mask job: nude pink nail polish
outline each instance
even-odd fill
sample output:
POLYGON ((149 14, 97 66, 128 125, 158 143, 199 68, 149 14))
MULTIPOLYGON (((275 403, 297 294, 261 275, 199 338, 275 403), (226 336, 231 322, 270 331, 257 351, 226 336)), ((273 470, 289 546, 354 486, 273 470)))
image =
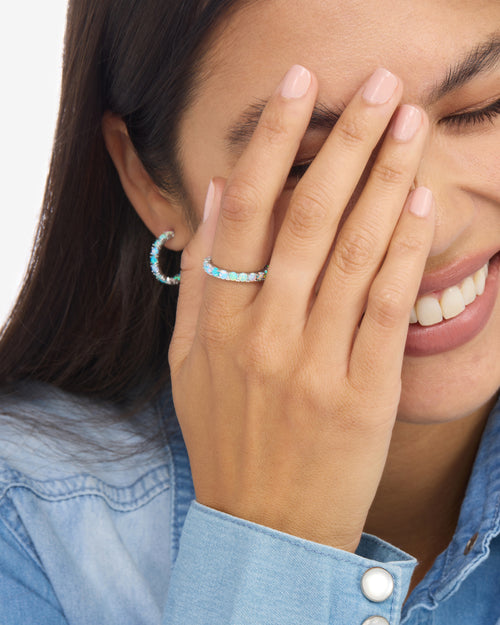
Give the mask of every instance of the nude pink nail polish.
POLYGON ((280 86, 280 90, 283 97, 290 99, 296 99, 304 96, 307 92, 311 83, 311 74, 307 69, 299 65, 293 65, 285 76, 280 86))
POLYGON ((378 68, 372 75, 366 84, 362 92, 362 95, 366 102, 370 104, 382 104, 388 102, 394 93, 398 85, 398 79, 390 72, 382 68, 378 68))
POLYGON ((392 121, 390 131, 394 138, 399 141, 406 142, 412 138, 420 127, 422 122, 422 114, 418 108, 408 105, 402 105, 397 112, 393 120, 392 121))
POLYGON ((433 193, 427 188, 422 186, 415 189, 410 195, 408 199, 408 204, 407 204, 409 212, 419 217, 427 217, 430 213, 433 202, 433 193))

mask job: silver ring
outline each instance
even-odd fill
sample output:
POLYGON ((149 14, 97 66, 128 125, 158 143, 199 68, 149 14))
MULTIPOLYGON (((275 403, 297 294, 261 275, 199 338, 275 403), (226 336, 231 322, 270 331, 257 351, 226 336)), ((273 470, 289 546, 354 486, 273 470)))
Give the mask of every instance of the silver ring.
POLYGON ((211 257, 206 257, 203 262, 203 268, 206 273, 211 276, 223 280, 242 283, 259 282, 263 282, 266 278, 268 271, 268 264, 260 271, 247 273, 245 272, 236 272, 219 268, 213 265, 211 257))

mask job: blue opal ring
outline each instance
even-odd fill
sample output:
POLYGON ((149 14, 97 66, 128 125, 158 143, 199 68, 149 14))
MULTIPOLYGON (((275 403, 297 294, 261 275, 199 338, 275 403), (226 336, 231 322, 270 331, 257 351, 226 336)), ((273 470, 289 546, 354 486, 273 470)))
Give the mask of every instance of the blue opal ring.
POLYGON ((268 271, 268 265, 266 265, 264 269, 260 271, 248 273, 244 272, 236 272, 219 268, 213 265, 211 257, 204 258, 203 267, 204 271, 209 275, 222 280, 244 283, 257 282, 263 282, 266 278, 268 271))

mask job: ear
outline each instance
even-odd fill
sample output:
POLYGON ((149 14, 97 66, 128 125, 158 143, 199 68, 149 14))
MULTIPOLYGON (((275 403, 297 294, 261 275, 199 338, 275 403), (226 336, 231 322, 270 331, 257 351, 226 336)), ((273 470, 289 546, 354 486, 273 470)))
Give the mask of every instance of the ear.
POLYGON ((192 237, 192 231, 186 218, 183 208, 165 196, 154 183, 142 164, 131 142, 126 126, 121 117, 108 111, 103 115, 102 128, 105 144, 118 173, 125 193, 141 219, 149 230, 157 237, 162 233, 168 230, 173 230, 176 237, 166 243, 166 247, 175 250, 180 250, 184 248, 192 237))

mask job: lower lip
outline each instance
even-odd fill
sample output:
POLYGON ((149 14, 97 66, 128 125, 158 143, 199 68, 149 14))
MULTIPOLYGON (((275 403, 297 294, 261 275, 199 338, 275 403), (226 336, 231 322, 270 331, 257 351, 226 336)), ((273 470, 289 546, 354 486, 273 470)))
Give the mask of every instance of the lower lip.
POLYGON ((409 356, 425 356, 445 352, 456 348, 466 343, 478 335, 487 323, 494 308, 499 288, 499 280, 500 254, 497 254, 490 262, 484 291, 482 295, 476 297, 475 301, 467 306, 464 311, 457 316, 434 325, 425 327, 417 323, 409 325, 405 350, 405 354, 409 356))

